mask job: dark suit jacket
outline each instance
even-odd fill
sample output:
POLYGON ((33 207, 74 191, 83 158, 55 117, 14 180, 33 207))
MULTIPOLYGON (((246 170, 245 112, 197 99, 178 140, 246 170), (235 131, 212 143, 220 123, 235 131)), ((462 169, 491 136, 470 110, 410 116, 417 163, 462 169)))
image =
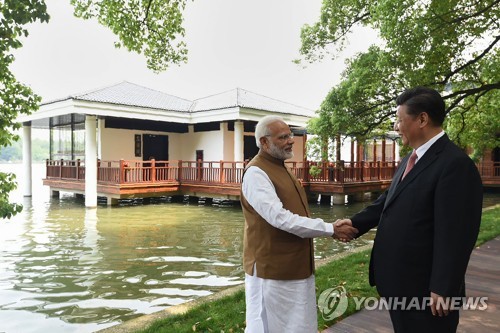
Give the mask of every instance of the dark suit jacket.
POLYGON ((376 285, 380 295, 384 297, 406 296, 429 297, 431 291, 444 296, 465 296, 464 278, 470 255, 478 235, 482 209, 482 183, 477 168, 469 157, 448 139, 446 134, 433 144, 403 180, 399 183, 409 157, 403 159, 394 177, 390 188, 372 204, 351 218, 353 225, 362 235, 372 228, 378 226, 371 257, 370 268, 370 285, 376 285))

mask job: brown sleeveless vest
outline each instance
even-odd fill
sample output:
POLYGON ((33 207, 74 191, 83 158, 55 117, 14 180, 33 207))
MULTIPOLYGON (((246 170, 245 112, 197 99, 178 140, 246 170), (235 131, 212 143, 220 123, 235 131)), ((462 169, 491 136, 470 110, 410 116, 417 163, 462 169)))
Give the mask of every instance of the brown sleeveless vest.
MULTIPOLYGON (((245 219, 243 264, 245 272, 253 276, 253 268, 255 263, 257 271, 257 276, 265 279, 288 280, 308 278, 314 271, 314 247, 312 238, 302 238, 272 226, 259 215, 241 194, 241 202, 245 219)), ((302 186, 281 160, 275 158, 261 150, 257 156, 248 164, 245 170, 252 166, 258 167, 266 173, 275 187, 277 195, 283 203, 284 208, 300 216, 310 216, 309 212, 306 194, 302 186)))

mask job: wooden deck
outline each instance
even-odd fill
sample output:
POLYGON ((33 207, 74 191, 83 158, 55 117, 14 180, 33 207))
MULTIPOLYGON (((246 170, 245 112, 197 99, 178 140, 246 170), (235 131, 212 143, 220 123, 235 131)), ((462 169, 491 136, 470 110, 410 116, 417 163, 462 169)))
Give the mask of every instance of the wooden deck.
MULTIPOLYGON (((235 200, 239 200, 241 180, 246 162, 222 161, 162 161, 120 160, 118 161, 98 161, 97 184, 98 196, 118 199, 182 195, 202 196, 235 200)), ((305 162, 287 162, 287 164, 310 194, 333 195, 337 194, 344 195, 369 192, 381 192, 388 188, 397 166, 397 162, 315 162, 303 161, 305 162), (312 176, 310 170, 315 170, 312 176)), ((56 191, 66 191, 83 194, 85 190, 85 163, 79 160, 46 160, 46 177, 42 182, 56 191)), ((500 187, 500 165, 478 166, 483 175, 483 181, 500 187)))
MULTIPOLYGON (((147 197, 171 195, 181 195, 208 196, 238 200, 240 192, 240 186, 246 162, 220 161, 131 161, 122 160, 118 161, 98 161, 97 190, 99 196, 121 199, 136 197, 147 197)), ((349 194, 361 192, 381 191, 388 187, 397 164, 390 162, 317 163, 307 162, 291 162, 287 164, 308 191, 314 194, 349 194), (315 176, 311 176, 309 170, 314 165, 318 171, 315 176)), ((83 194, 85 186, 85 166, 83 161, 57 160, 46 160, 46 177, 42 182, 55 190, 69 191, 83 194)))
MULTIPOLYGON (((468 297, 488 297, 487 305, 487 309, 483 311, 476 310, 474 311, 469 310, 460 312, 460 321, 457 332, 461 333, 470 332, 495 333, 500 331, 500 319, 498 310, 500 306, 500 237, 497 237, 474 250, 471 256, 466 276, 466 292, 468 297)), ((384 310, 377 310, 369 311, 364 309, 352 315, 321 332, 324 333, 388 333, 393 331, 388 311, 384 310)))
POLYGON ((498 162, 494 162, 496 163, 490 162, 492 163, 479 163, 477 166, 482 178, 483 184, 484 186, 489 187, 500 187, 500 163, 498 162))

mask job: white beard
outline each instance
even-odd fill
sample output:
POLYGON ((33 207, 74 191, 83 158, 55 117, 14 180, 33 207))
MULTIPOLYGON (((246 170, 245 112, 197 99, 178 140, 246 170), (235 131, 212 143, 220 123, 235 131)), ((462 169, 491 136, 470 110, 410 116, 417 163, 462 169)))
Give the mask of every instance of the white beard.
POLYGON ((288 152, 283 149, 278 148, 273 142, 269 142, 269 154, 274 157, 276 158, 284 161, 285 160, 293 158, 294 155, 293 152, 294 151, 288 152))

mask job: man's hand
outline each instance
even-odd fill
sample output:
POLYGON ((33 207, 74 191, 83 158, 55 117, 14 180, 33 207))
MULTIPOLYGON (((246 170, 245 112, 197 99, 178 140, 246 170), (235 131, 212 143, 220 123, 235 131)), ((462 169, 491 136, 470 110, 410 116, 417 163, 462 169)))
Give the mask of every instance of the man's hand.
POLYGON ((356 228, 352 227, 352 221, 349 219, 341 219, 343 220, 338 220, 333 224, 334 228, 334 233, 333 238, 344 242, 348 242, 352 240, 358 233, 358 231, 356 228))
POLYGON ((449 300, 442 296, 433 292, 430 293, 431 299, 431 305, 430 303, 432 313, 434 316, 439 315, 440 317, 449 315, 449 300))

